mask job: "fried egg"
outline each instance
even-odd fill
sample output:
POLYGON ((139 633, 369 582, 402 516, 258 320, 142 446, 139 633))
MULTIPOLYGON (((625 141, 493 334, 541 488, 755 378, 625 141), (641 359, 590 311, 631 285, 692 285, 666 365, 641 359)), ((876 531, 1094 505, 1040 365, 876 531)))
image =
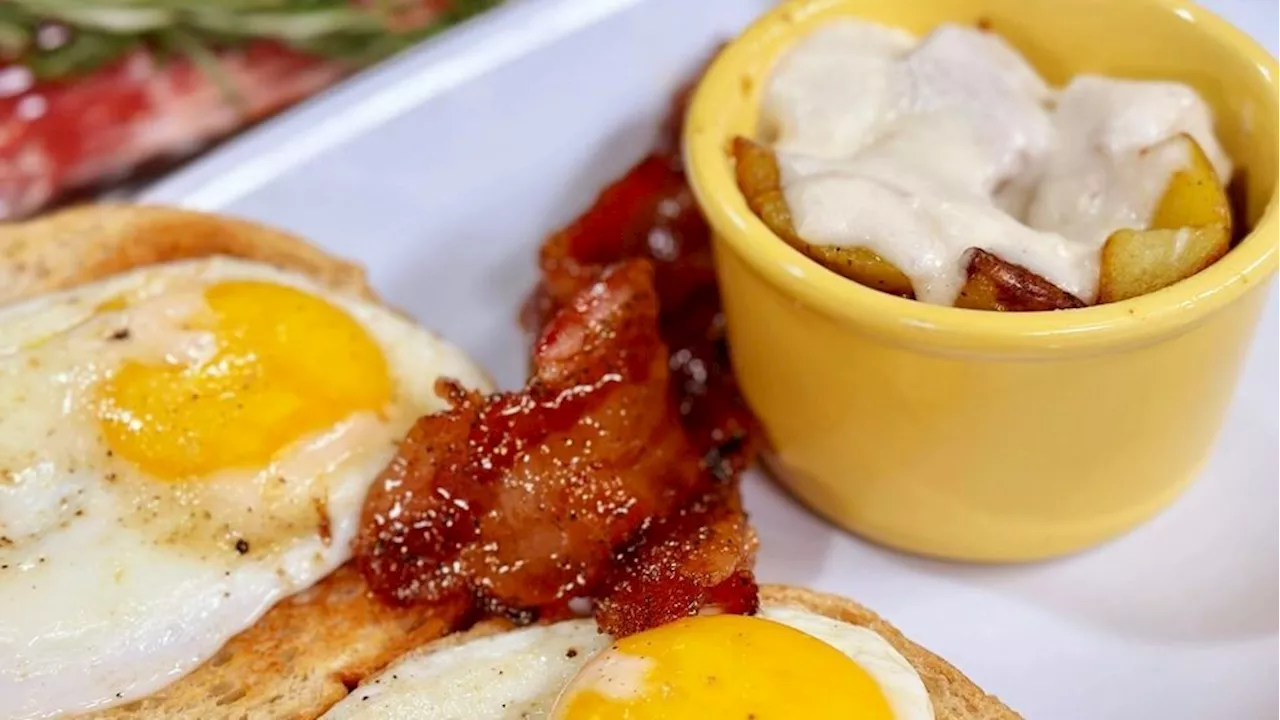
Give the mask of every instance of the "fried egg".
POLYGON ((98 708, 148 695, 197 666, 282 598, 314 584, 349 558, 365 492, 415 418, 445 407, 434 391, 435 380, 446 376, 474 388, 489 389, 484 374, 459 351, 373 301, 332 293, 301 276, 240 259, 215 258, 149 267, 0 309, 0 664, 0 718, 37 718, 98 708))
POLYGON ((323 716, 325 720, 494 720, 537 719, 566 720, 752 718, 858 718, 868 720, 933 720, 933 704, 917 671, 891 644, 875 631, 792 606, 765 606, 757 616, 700 615, 617 640, 598 633, 594 620, 585 619, 524 628, 439 649, 429 648, 404 657, 361 686, 323 716))

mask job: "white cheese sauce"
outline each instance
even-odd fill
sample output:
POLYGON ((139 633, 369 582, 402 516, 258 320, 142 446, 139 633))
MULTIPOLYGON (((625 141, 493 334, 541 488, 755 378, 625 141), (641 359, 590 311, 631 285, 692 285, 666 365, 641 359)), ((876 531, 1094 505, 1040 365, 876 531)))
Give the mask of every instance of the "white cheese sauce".
POLYGON ((919 42, 903 31, 857 20, 840 20, 815 31, 784 56, 773 73, 762 106, 762 135, 777 151, 783 190, 799 235, 812 244, 868 247, 910 277, 918 300, 951 305, 965 280, 965 250, 976 246, 1029 269, 1084 300, 1092 301, 1097 291, 1099 250, 1116 228, 1146 228, 1170 176, 1189 161, 1183 148, 1173 144, 1158 152, 1149 149, 1161 141, 1187 132, 1200 144, 1225 183, 1232 166, 1213 134, 1211 112, 1195 91, 1181 84, 1079 76, 1062 91, 1054 91, 1016 51, 993 33, 956 25, 942 25, 919 42))

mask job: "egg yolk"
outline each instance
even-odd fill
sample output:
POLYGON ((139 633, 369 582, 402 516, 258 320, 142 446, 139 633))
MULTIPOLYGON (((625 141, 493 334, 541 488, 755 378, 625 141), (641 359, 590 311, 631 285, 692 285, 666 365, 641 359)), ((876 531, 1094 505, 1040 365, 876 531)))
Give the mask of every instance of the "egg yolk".
POLYGON ((382 411, 392 397, 392 385, 384 355, 369 333, 347 313, 324 300, 294 288, 264 282, 240 281, 212 285, 202 293, 209 310, 189 319, 187 328, 213 334, 213 356, 186 362, 153 363, 128 360, 99 388, 98 417, 108 448, 154 477, 172 481, 202 476, 221 469, 265 465, 283 447, 359 411, 382 411))
POLYGON ((621 639, 585 665, 559 698, 554 714, 559 720, 598 720, 663 718, 668 720, 722 718, 767 720, 777 718, 892 720, 893 714, 884 694, 872 676, 841 651, 802 631, 762 618, 720 615, 692 617, 621 639))

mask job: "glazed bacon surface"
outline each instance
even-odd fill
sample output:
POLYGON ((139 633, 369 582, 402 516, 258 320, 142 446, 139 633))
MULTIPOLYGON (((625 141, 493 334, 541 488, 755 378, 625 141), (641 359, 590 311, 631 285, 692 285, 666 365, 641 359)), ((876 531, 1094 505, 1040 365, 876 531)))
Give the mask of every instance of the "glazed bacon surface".
POLYGON ((360 567, 373 592, 391 603, 441 602, 469 594, 478 608, 522 620, 565 614, 569 601, 580 597, 611 597, 610 629, 624 634, 644 628, 644 618, 617 609, 633 601, 632 587, 671 586, 671 606, 684 615, 725 594, 728 607, 754 609, 755 584, 738 582, 733 593, 724 583, 749 569, 754 539, 737 502, 736 482, 710 469, 683 429, 669 389, 668 352, 658 333, 658 305, 650 263, 638 260, 610 267, 549 322, 534 349, 535 374, 524 391, 483 397, 446 382, 440 389, 453 402, 452 410, 420 419, 367 495, 356 551, 360 567))
POLYGON ((674 514, 657 520, 632 549, 620 557, 595 608, 597 620, 602 631, 618 637, 693 615, 706 606, 736 614, 753 614, 758 608, 757 588, 752 570, 757 538, 747 522, 736 483, 725 482, 686 504, 674 514))
POLYGON ((452 411, 420 419, 369 494, 356 554, 374 592, 393 603, 436 602, 467 595, 478 608, 524 621, 565 616, 570 599, 592 597, 600 629, 620 637, 713 607, 731 613, 755 612, 758 592, 752 571, 756 539, 741 505, 738 478, 755 457, 756 423, 739 394, 730 369, 722 311, 713 268, 710 232, 683 174, 678 135, 688 92, 678 97, 657 149, 605 190, 584 216, 548 239, 540 251, 541 284, 526 307, 525 323, 538 333, 530 382, 523 391, 483 397, 444 383, 440 390, 453 402, 452 411))
POLYGON ((677 132, 684 109, 686 93, 678 95, 659 147, 601 193, 594 205, 576 221, 547 240, 540 252, 541 283, 526 309, 526 322, 537 329, 612 263, 640 257, 650 261, 655 267, 655 288, 659 298, 661 336, 668 346, 672 393, 687 433, 712 467, 725 478, 738 476, 754 459, 757 434, 755 420, 739 394, 730 366, 723 315, 714 271, 710 229, 698 208, 682 169, 677 132))

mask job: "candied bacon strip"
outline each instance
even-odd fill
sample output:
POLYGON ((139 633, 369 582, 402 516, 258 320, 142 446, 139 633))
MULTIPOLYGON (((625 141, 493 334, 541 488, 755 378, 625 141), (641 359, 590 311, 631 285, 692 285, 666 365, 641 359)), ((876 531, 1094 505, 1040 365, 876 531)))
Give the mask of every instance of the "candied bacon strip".
POLYGON ((438 602, 465 592, 490 611, 533 609, 594 594, 613 567, 615 550, 626 547, 645 524, 672 513, 712 477, 682 431, 668 394, 667 352, 658 335, 651 266, 636 260, 605 272, 548 325, 535 351, 536 374, 524 391, 481 397, 452 386, 445 387, 454 409, 420 419, 368 494, 356 550, 360 567, 374 593, 392 603, 438 602))
POLYGON ((722 480, 738 477, 754 460, 758 436, 756 420, 740 394, 733 374, 724 333, 724 322, 716 287, 711 285, 700 289, 676 311, 661 314, 662 334, 670 349, 671 392, 687 435, 702 455, 704 465, 722 480))
POLYGON ((756 448, 756 422, 739 393, 732 374, 724 332, 724 320, 714 274, 709 228, 697 207, 683 172, 667 153, 659 151, 647 157, 602 193, 595 204, 577 221, 549 238, 541 250, 542 281, 525 310, 525 323, 538 328, 611 263, 642 257, 653 262, 660 309, 661 334, 670 349, 671 391, 690 439, 724 476, 738 474, 753 461, 756 448))
POLYGON ((468 592, 477 606, 521 620, 563 618, 574 597, 594 597, 601 630, 625 635, 714 606, 725 612, 750 613, 757 609, 757 589, 752 572, 756 538, 741 507, 737 478, 755 457, 757 424, 739 394, 729 365, 721 306, 712 263, 710 233, 681 170, 677 133, 687 97, 680 95, 659 147, 601 195, 585 216, 547 240, 539 257, 544 279, 525 309, 525 323, 543 331, 534 353, 534 377, 524 391, 484 398, 452 385, 441 387, 455 406, 450 412, 420 420, 369 496, 357 552, 360 565, 375 592, 396 603, 436 601, 468 592))
POLYGON ((687 106, 696 83, 691 82, 677 91, 652 152, 602 191, 590 208, 568 226, 551 235, 542 246, 539 258, 542 280, 524 311, 526 324, 537 331, 551 316, 610 264, 634 258, 646 258, 655 264, 657 289, 666 313, 694 292, 715 284, 709 229, 683 173, 680 136, 687 106))
POLYGON ((605 189, 589 210, 567 227, 551 236, 541 248, 539 260, 549 304, 543 310, 551 312, 568 303, 577 292, 595 280, 608 265, 632 258, 646 258, 654 264, 657 292, 665 306, 676 307, 698 289, 715 283, 708 227, 679 166, 662 152, 654 152, 629 170, 625 176, 605 189))
POLYGON ((713 489, 670 516, 659 520, 647 530, 614 571, 608 581, 608 588, 596 604, 595 613, 601 630, 617 638, 698 613, 705 606, 736 614, 753 614, 758 608, 757 587, 752 572, 757 541, 743 510, 735 482, 713 489))
POLYGON ((757 423, 739 393, 730 365, 722 309, 714 272, 710 228, 700 212, 683 171, 679 134, 694 82, 677 91, 654 151, 604 190, 584 215, 547 239, 540 252, 541 281, 523 311, 525 326, 538 329, 609 264, 640 257, 653 262, 660 310, 661 335, 670 350, 671 393, 686 431, 708 467, 725 479, 741 473, 754 460, 758 436, 757 423))
POLYGON ((692 293, 715 284, 710 242, 710 229, 684 176, 680 135, 686 110, 696 84, 691 82, 676 92, 652 152, 601 192, 590 208, 568 226, 551 235, 540 249, 539 264, 544 276, 530 303, 532 329, 540 329, 556 310, 568 303, 577 292, 595 280, 607 265, 633 258, 645 258, 654 263, 658 295, 664 305, 673 309, 692 293))

